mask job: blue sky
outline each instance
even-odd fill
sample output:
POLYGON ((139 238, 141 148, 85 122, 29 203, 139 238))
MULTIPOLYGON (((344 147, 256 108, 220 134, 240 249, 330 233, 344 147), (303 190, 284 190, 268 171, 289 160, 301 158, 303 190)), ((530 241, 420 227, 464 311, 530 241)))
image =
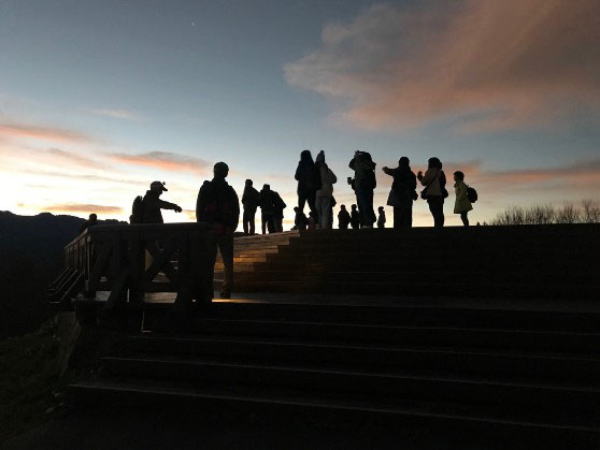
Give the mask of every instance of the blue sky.
MULTIPOLYGON (((292 177, 301 149, 324 150, 341 182, 350 174, 346 165, 356 148, 370 151, 380 166, 394 164, 402 154, 409 156, 415 169, 422 169, 429 156, 440 156, 450 170, 463 169, 482 196, 474 219, 489 220, 500 209, 511 205, 599 198, 600 170, 599 93, 594 83, 600 64, 592 21, 585 18, 599 9, 592 1, 583 0, 568 12, 560 0, 507 1, 504 8, 493 2, 466 0, 449 9, 444 2, 308 1, 112 1, 4 0, 0 5, 0 171, 16 188, 0 200, 0 208, 31 214, 43 210, 84 215, 95 206, 105 207, 105 215, 127 218, 132 197, 144 191, 146 183, 158 178, 173 186, 168 196, 189 210, 195 202, 195 192, 215 161, 226 160, 232 168, 231 182, 240 192, 245 177, 252 177, 258 185, 268 181, 288 200, 290 220, 295 188, 292 177), (511 43, 502 21, 512 24, 520 40, 511 43), (564 28, 575 24, 583 31, 565 39, 564 28), (486 26, 486 17, 498 17, 486 26)), ((352 191, 342 182, 335 186, 339 202, 351 203, 352 191)), ((390 181, 379 172, 378 204, 384 202, 390 181)), ((416 206, 417 223, 430 224, 425 203, 416 206)), ((169 215, 168 220, 191 220, 186 216, 169 215)))

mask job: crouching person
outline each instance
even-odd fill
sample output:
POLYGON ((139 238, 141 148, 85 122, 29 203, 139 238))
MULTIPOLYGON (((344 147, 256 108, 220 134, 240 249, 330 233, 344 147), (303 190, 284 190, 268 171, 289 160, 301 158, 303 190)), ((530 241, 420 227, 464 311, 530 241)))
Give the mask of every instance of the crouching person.
POLYGON ((196 213, 197 221, 208 223, 211 227, 215 237, 215 245, 211 248, 209 257, 210 273, 209 279, 211 292, 213 291, 214 267, 216 261, 217 247, 220 251, 225 269, 225 279, 222 287, 221 298, 230 298, 233 285, 233 234, 238 225, 240 212, 238 197, 235 191, 225 180, 228 175, 229 169, 226 163, 218 162, 214 167, 214 177, 212 181, 205 181, 200 189, 197 200, 196 213))

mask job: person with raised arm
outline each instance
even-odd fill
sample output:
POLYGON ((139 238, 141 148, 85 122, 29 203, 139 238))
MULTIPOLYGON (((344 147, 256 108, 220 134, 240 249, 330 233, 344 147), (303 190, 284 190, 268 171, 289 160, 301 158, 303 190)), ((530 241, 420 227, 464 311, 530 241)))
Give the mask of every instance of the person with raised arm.
POLYGON ((393 207, 394 229, 404 229, 412 227, 413 203, 418 197, 416 192, 417 182, 416 176, 410 167, 410 162, 408 157, 404 156, 400 158, 397 168, 393 168, 383 167, 383 172, 388 175, 393 177, 393 183, 388 198, 387 205, 393 207))

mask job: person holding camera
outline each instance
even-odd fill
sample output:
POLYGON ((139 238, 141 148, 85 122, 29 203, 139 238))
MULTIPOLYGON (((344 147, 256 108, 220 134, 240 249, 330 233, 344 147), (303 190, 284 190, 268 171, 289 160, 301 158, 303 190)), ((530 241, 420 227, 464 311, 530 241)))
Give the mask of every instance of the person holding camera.
POLYGON ((429 208, 434 220, 434 228, 443 228, 445 219, 443 209, 444 199, 448 197, 448 193, 445 187, 446 183, 446 178, 442 168, 442 163, 438 158, 433 157, 428 160, 428 168, 424 175, 422 171, 418 171, 417 178, 425 188, 421 193, 422 198, 428 202, 429 208))
POLYGON ((376 217, 373 207, 373 197, 376 184, 375 170, 376 164, 369 153, 356 150, 353 158, 348 165, 354 171, 355 177, 348 179, 348 183, 353 187, 357 199, 358 209, 360 213, 361 225, 362 228, 372 228, 376 221, 376 217))

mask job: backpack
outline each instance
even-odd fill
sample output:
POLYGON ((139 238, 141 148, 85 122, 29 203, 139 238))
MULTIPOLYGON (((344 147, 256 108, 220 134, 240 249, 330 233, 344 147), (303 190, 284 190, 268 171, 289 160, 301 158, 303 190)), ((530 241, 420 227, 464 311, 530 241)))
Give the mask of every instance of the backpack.
POLYGON ((478 198, 478 194, 476 190, 475 189, 471 187, 467 187, 467 197, 471 204, 477 202, 478 198))
POLYGON ((136 196, 133 202, 132 207, 132 213, 130 217, 130 224, 136 224, 143 223, 144 211, 144 205, 142 196, 136 196))
POLYGON ((440 171, 440 186, 443 199, 448 198, 449 194, 445 186, 446 186, 446 178, 445 174, 441 169, 440 171))

